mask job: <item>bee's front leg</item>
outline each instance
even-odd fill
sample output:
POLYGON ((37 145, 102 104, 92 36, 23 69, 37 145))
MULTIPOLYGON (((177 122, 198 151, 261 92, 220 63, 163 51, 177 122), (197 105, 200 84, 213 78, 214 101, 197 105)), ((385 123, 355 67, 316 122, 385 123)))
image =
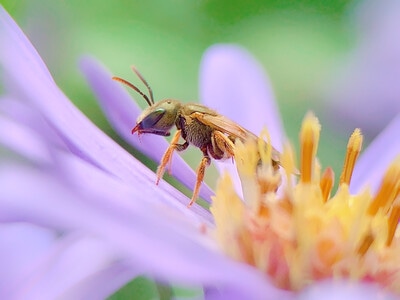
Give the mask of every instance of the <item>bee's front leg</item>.
POLYGON ((189 202, 188 207, 192 206, 195 201, 197 200, 200 189, 201 184, 204 178, 205 172, 206 167, 210 165, 211 161, 210 157, 208 155, 207 151, 207 147, 203 148, 205 149, 201 149, 204 155, 200 164, 197 170, 197 177, 196 182, 190 203, 189 202))
POLYGON ((171 143, 165 152, 157 169, 157 177, 156 184, 158 185, 159 182, 163 175, 165 171, 165 167, 169 164, 169 172, 171 172, 172 155, 175 150, 179 151, 183 151, 184 150, 188 147, 189 143, 185 141, 186 142, 182 144, 178 144, 179 139, 181 135, 181 130, 177 130, 177 131, 172 139, 171 143))

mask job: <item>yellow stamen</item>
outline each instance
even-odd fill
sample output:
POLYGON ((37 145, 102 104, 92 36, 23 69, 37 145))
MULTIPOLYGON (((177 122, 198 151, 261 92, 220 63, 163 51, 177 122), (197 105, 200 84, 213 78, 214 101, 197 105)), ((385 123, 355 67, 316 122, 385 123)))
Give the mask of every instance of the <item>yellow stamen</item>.
POLYGON ((359 130, 355 130, 349 140, 346 157, 340 179, 339 188, 331 198, 332 187, 334 182, 334 171, 329 167, 321 174, 323 169, 316 156, 320 127, 317 118, 310 113, 304 119, 300 136, 301 147, 300 177, 294 176, 298 174, 294 159, 294 150, 287 144, 279 156, 280 171, 276 172, 271 163, 271 150, 274 157, 274 150, 263 142, 263 137, 270 144, 268 135, 264 133, 260 140, 252 139, 235 143, 235 159, 243 190, 243 200, 238 197, 228 176, 221 177, 211 210, 215 218, 217 234, 225 253, 242 262, 252 265, 268 276, 277 287, 285 289, 299 290, 316 281, 331 278, 342 278, 376 283, 387 289, 400 294, 400 230, 397 225, 400 215, 400 157, 389 167, 375 196, 366 188, 355 194, 351 193, 349 187, 355 163, 361 149, 362 137, 359 130))
POLYGON ((359 256, 364 256, 365 254, 368 250, 374 241, 374 236, 369 232, 364 238, 362 241, 361 245, 359 247, 357 252, 361 255, 359 256))
POLYGON ((244 198, 248 200, 247 205, 249 205, 254 213, 260 209, 259 196, 261 187, 259 186, 258 179, 254 176, 257 172, 257 166, 260 159, 260 155, 257 146, 255 142, 244 144, 238 139, 235 143, 235 159, 236 165, 238 172, 242 185, 242 189, 244 198))
POLYGON ((229 175, 224 174, 221 180, 219 181, 216 194, 213 198, 213 204, 210 209, 212 214, 214 215, 216 225, 219 229, 217 232, 217 237, 221 244, 225 246, 223 250, 234 257, 242 257, 242 246, 233 241, 237 238, 236 236, 236 231, 240 228, 244 213, 244 206, 242 202, 235 192, 229 175), (218 201, 214 200, 218 199, 218 201))
POLYGON ((258 184, 260 188, 260 195, 264 195, 270 192, 275 192, 278 188, 281 182, 281 179, 280 174, 274 171, 271 164, 270 164, 268 169, 266 170, 265 166, 260 167, 257 172, 258 175, 257 180, 258 184))
POLYGON ((269 134, 267 130, 263 130, 260 137, 257 141, 257 145, 258 151, 260 157, 260 161, 256 163, 257 167, 257 179, 260 190, 261 195, 265 195, 269 192, 273 192, 277 190, 281 181, 280 175, 277 171, 276 173, 271 161, 272 153, 272 147, 269 134))
POLYGON ((324 172, 320 181, 320 186, 322 194, 323 201, 326 202, 330 196, 331 191, 334 183, 334 173, 332 169, 333 168, 328 167, 324 172))
POLYGON ((239 139, 235 143, 235 160, 239 175, 243 175, 247 177, 252 177, 256 171, 258 160, 259 162, 259 157, 257 149, 255 143, 252 143, 245 146, 239 139))
POLYGON ((384 210, 385 214, 386 213, 394 201, 400 187, 400 156, 395 162, 391 164, 384 177, 381 185, 377 194, 369 206, 368 211, 370 215, 375 215, 380 207, 384 210))
POLYGON ((396 232, 400 217, 400 198, 398 195, 396 199, 392 208, 389 215, 388 224, 388 234, 386 242, 386 246, 390 246, 392 242, 396 232))
POLYGON ((312 178, 313 171, 314 165, 314 161, 316 154, 318 145, 320 129, 320 125, 317 118, 311 113, 308 113, 303 122, 302 127, 300 134, 301 154, 301 168, 300 181, 304 183, 311 182, 312 178))
POLYGON ((270 136, 267 130, 263 130, 261 133, 261 135, 257 142, 258 149, 262 163, 265 164, 271 164, 272 148, 270 136), (266 138, 267 143, 266 144, 263 138, 266 138))
POLYGON ((341 176, 340 177, 340 184, 346 183, 348 186, 350 183, 351 177, 354 169, 355 163, 358 157, 361 150, 363 138, 360 129, 356 128, 358 129, 355 129, 349 140, 347 148, 347 151, 342 172, 341 176))
MULTIPOLYGON (((281 162, 281 164, 288 178, 293 174, 299 175, 299 172, 296 167, 296 161, 294 155, 294 151, 292 145, 288 142, 284 147, 283 151, 280 158, 281 162)), ((291 181, 287 183, 291 185, 291 181)))

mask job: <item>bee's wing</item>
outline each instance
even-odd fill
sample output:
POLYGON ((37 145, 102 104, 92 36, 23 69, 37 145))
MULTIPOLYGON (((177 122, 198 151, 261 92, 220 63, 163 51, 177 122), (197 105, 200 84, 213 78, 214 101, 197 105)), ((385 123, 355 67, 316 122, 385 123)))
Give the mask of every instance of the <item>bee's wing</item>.
POLYGON ((257 136, 230 119, 222 115, 213 115, 196 112, 196 119, 204 124, 231 136, 234 138, 238 138, 243 141, 249 138, 253 138, 257 139, 257 136))
MULTIPOLYGON (((197 112, 196 111, 195 116, 196 119, 204 124, 222 132, 234 138, 239 138, 243 143, 248 139, 252 139, 257 140, 258 138, 255 134, 244 128, 235 122, 226 117, 222 115, 214 115, 197 112)), ((279 162, 280 153, 272 146, 272 159, 277 162, 279 162)))

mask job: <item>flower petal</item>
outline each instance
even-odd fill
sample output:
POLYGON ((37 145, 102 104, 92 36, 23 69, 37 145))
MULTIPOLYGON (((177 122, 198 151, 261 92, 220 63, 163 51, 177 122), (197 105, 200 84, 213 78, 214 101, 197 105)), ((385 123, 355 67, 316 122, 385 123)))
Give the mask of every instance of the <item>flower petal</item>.
POLYGON ((3 9, 0 9, 0 34, 1 50, 0 61, 9 79, 14 81, 21 91, 25 92, 26 98, 42 113, 46 120, 64 141, 71 151, 83 159, 113 174, 123 180, 129 180, 132 161, 131 156, 119 147, 108 137, 88 120, 66 97, 55 84, 40 58, 35 50, 14 22, 3 9), (19 76, 24 73, 24 77, 19 76))
POLYGON ((377 135, 400 111, 400 86, 397 81, 400 76, 400 40, 398 36, 398 29, 400 25, 400 2, 395 0, 385 0, 383 1, 359 1, 354 12, 357 32, 355 48, 342 63, 329 80, 326 96, 327 103, 326 116, 332 123, 332 127, 341 131, 348 132, 359 126, 369 140, 377 135))
POLYGON ((272 144, 278 149, 282 149, 283 142, 285 137, 283 128, 278 110, 269 80, 259 64, 247 51, 238 46, 221 44, 210 47, 205 53, 202 60, 200 74, 200 97, 202 103, 216 110, 256 134, 259 135, 264 128, 267 128, 271 137, 272 144))
MULTIPOLYGON (((201 285, 208 286, 219 286, 228 293, 233 290, 252 299, 264 299, 266 295, 273 295, 277 296, 283 292, 272 287, 259 272, 248 266, 233 262, 214 250, 204 246, 200 231, 190 226, 184 226, 172 216, 145 203, 139 205, 134 201, 117 206, 113 204, 114 198, 109 199, 107 193, 104 199, 99 199, 97 195, 89 195, 84 191, 85 198, 65 187, 65 182, 60 185, 56 177, 45 175, 28 169, 18 170, 15 168, 6 170, 2 169, 0 173, 0 180, 6 186, 3 191, 4 201, 0 201, 0 219, 4 221, 21 220, 63 230, 69 230, 76 228, 82 232, 86 232, 102 240, 116 253, 115 261, 130 261, 133 265, 142 268, 142 272, 156 278, 170 281, 179 284, 201 285), (24 182, 24 189, 15 189, 15 181, 24 182)), ((100 190, 105 190, 107 186, 99 186, 100 190)), ((139 195, 143 191, 136 191, 139 195)))
POLYGON ((0 144, 3 148, 7 148, 12 151, 19 154, 23 157, 30 159, 32 162, 44 164, 45 163, 49 163, 51 159, 51 152, 49 148, 43 143, 41 143, 40 139, 35 132, 28 128, 27 128, 20 124, 1 116, 0 117, 0 144))
MULTIPOLYGON (((0 112, 17 123, 22 124, 19 126, 24 126, 29 129, 33 132, 34 131, 38 134, 46 137, 46 141, 51 143, 55 148, 68 150, 65 144, 61 139, 49 126, 44 119, 37 110, 37 109, 22 99, 13 95, 14 96, 4 96, 0 98, 0 112)), ((8 89, 11 84, 5 83, 4 86, 8 89)))
POLYGON ((37 264, 18 285, 17 288, 22 286, 29 287, 24 289, 18 288, 15 291, 20 298, 41 299, 70 299, 70 295, 79 295, 86 294, 92 299, 94 298, 99 299, 104 298, 127 282, 132 276, 136 275, 131 268, 123 267, 124 263, 115 263, 115 256, 108 245, 94 238, 85 237, 80 234, 71 234, 62 238, 39 260, 37 264), (94 282, 100 282, 96 289, 92 287, 94 282))
POLYGON ((106 268, 99 270, 94 274, 86 278, 79 283, 79 286, 75 286, 66 291, 64 291, 63 296, 64 299, 104 299, 115 292, 125 284, 137 275, 138 276, 142 274, 136 274, 135 269, 123 262, 119 262, 111 265, 106 268))
MULTIPOLYGON (((198 226, 203 225, 211 226, 213 220, 209 212, 198 205, 194 206, 189 209, 186 207, 188 199, 169 184, 160 183, 159 186, 155 186, 154 182, 143 177, 144 172, 148 172, 148 168, 139 163, 132 172, 135 179, 129 184, 122 183, 115 177, 101 171, 71 155, 63 155, 60 159, 59 165, 64 168, 64 172, 77 190, 95 193, 98 201, 104 197, 108 197, 113 200, 113 203, 119 207, 126 206, 126 209, 131 206, 137 206, 142 208, 146 204, 153 204, 157 209, 164 210, 168 208, 172 209, 169 213, 174 214, 176 219, 180 220, 186 217, 198 226)), ((92 204, 95 205, 100 205, 101 201, 92 204)), ((147 208, 151 211, 155 208, 147 208)))
POLYGON ((23 223, 4 223, 0 225, 0 264, 3 268, 0 268, 0 295, 11 295, 11 290, 17 288, 22 279, 26 269, 31 268, 37 259, 43 255, 56 238, 55 232, 35 225, 23 223))
POLYGON ((0 10, 0 41, 1 45, 0 60, 2 67, 7 78, 15 84, 18 88, 26 97, 43 115, 56 132, 62 137, 64 141, 75 154, 99 167, 112 172, 117 176, 122 170, 117 167, 118 164, 113 165, 107 157, 113 157, 103 154, 110 150, 111 141, 82 114, 65 96, 55 84, 50 75, 43 62, 33 47, 15 23, 5 11, 2 7, 0 10))
POLYGON ((379 299, 394 300, 398 298, 387 293, 377 286, 372 284, 366 284, 351 282, 339 281, 335 282, 331 281, 326 281, 324 282, 317 283, 302 291, 299 295, 297 299, 300 300, 311 300, 324 299, 328 300, 343 299, 354 299, 377 300, 379 299))
MULTIPOLYGON (((274 100, 273 92, 268 79, 261 67, 247 51, 238 46, 221 44, 210 47, 203 56, 200 72, 200 97, 203 104, 218 111, 257 135, 266 127, 270 135, 273 146, 278 149, 282 149, 283 141, 285 138, 284 132, 277 106, 274 100)), ((237 191, 240 196, 242 194, 240 181, 237 174, 236 169, 232 164, 215 162, 221 174, 226 170, 230 173, 237 191)))
MULTIPOLYGON (((135 121, 141 111, 137 104, 135 103, 124 88, 118 83, 111 80, 112 75, 94 59, 89 57, 84 57, 80 62, 81 69, 92 89, 96 95, 102 108, 110 123, 115 129, 127 142, 147 155, 156 161, 159 161, 170 144, 162 137, 151 135, 142 135, 139 140, 138 135, 131 135, 131 128, 135 125, 135 121)), ((175 155, 172 162, 171 171, 173 175, 187 187, 192 190, 195 185, 196 179, 195 172, 191 169, 179 155, 175 155)), ((200 196, 210 203, 213 192, 204 182, 200 191, 200 196)))
POLYGON ((360 190, 367 185, 371 187, 373 191, 376 191, 386 170, 396 157, 400 155, 400 140, 398 137, 400 130, 400 115, 398 115, 374 140, 363 153, 356 164, 350 186, 350 191, 354 193, 360 190))
MULTIPOLYGON (((27 100, 42 114, 49 125, 64 142, 70 151, 82 159, 111 174, 126 183, 131 184, 136 181, 154 182, 154 173, 147 169, 145 170, 139 162, 107 136, 80 112, 59 89, 51 78, 46 68, 35 50, 15 23, 4 10, 0 7, 0 44, 2 45, 0 55, 0 62, 3 67, 7 77, 25 94, 27 100), (140 169, 140 173, 134 171, 140 169), (20 74, 25 74, 22 78, 20 74)), ((158 187, 170 194, 177 194, 177 191, 162 181, 158 187)), ((189 203, 187 199, 185 206, 189 203)))

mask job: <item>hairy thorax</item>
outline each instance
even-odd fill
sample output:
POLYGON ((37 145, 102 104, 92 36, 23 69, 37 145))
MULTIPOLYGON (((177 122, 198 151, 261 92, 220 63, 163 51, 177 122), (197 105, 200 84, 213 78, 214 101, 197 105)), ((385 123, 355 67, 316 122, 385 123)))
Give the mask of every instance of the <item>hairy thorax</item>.
POLYGON ((177 127, 182 130, 182 137, 188 142, 196 147, 203 148, 212 142, 211 141, 212 128, 202 123, 197 120, 192 118, 189 116, 183 116, 179 116, 177 127))

